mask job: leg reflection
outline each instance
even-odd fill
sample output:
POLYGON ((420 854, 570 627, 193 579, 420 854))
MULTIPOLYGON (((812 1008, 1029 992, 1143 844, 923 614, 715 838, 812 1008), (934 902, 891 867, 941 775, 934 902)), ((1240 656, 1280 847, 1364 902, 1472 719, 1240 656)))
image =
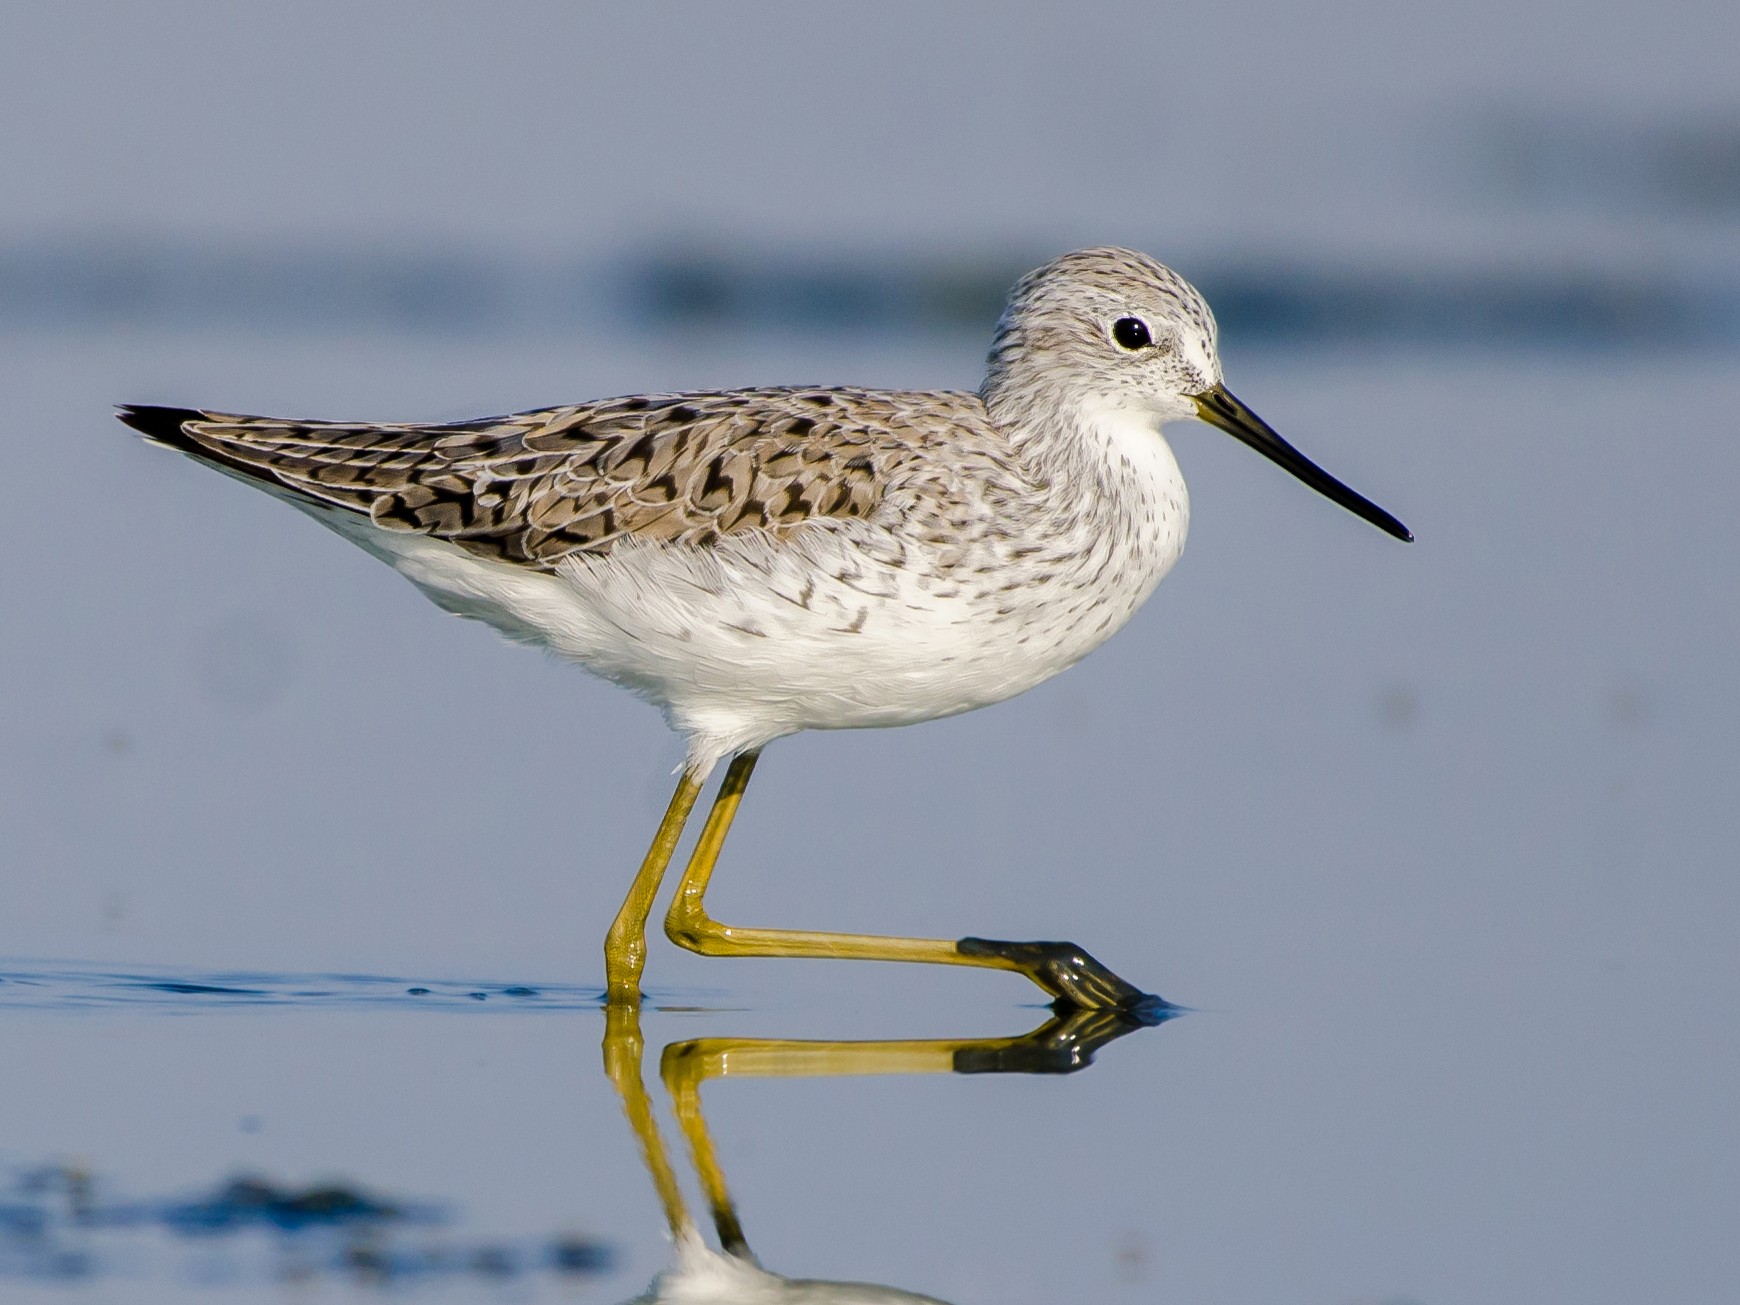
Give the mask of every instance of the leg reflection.
POLYGON ((643 1082, 641 1070, 644 1042, 640 1028, 638 1007, 611 1003, 606 1008, 606 1031, 602 1049, 605 1072, 617 1092, 625 1114, 640 1146, 643 1161, 651 1176, 672 1236, 680 1243, 698 1240, 656 1125, 652 1104, 643 1082))
POLYGON ((656 1122, 642 1075, 643 1043, 637 1007, 612 1004, 607 1010, 603 1055, 606 1072, 619 1095, 678 1248, 678 1267, 655 1283, 651 1301, 676 1297, 724 1302, 756 1298, 746 1274, 766 1286, 778 1283, 796 1300, 819 1302, 861 1300, 924 1302, 932 1299, 887 1288, 809 1281, 800 1285, 761 1270, 750 1250, 702 1111, 700 1087, 709 1079, 941 1073, 1069 1073, 1086 1067, 1105 1044, 1167 1017, 1113 1010, 1066 1009, 1026 1034, 1005 1037, 871 1041, 816 1041, 712 1037, 670 1043, 660 1057, 660 1075, 687 1147, 725 1257, 706 1251, 689 1215, 656 1122), (701 1278, 708 1290, 695 1294, 701 1278))

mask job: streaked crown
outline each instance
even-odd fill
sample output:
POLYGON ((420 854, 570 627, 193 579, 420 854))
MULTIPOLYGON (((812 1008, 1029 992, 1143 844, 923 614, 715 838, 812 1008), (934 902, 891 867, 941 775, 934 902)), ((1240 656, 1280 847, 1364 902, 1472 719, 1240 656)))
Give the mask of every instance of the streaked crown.
POLYGON ((1125 408, 1151 415, 1159 422, 1196 416, 1193 397, 1221 382, 1214 318, 1202 296, 1178 274, 1145 254, 1115 247, 1097 247, 1071 252, 1027 274, 1013 288, 992 345, 981 395, 998 420, 1017 420, 1034 409, 1125 408))

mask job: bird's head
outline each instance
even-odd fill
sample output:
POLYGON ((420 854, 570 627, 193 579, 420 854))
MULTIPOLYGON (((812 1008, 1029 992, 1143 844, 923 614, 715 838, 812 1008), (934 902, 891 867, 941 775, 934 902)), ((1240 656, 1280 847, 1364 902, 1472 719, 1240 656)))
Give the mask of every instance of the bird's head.
POLYGON ((1036 411, 1089 417, 1109 412, 1137 416, 1156 431, 1167 422, 1197 417, 1235 436, 1340 505, 1397 538, 1411 540, 1411 533, 1396 519, 1310 462, 1228 391, 1223 382, 1215 320, 1202 294, 1176 273, 1145 254, 1101 246, 1069 253, 1024 276, 1013 288, 993 341, 982 397, 996 419, 1014 424, 1036 411))

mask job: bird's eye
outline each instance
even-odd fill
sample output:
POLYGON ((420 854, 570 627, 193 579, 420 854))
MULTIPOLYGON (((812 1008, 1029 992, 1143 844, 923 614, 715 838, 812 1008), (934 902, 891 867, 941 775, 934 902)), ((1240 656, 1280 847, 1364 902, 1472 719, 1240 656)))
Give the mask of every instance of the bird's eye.
POLYGON ((1148 326, 1136 317, 1124 317, 1116 321, 1112 329, 1112 337, 1118 345, 1127 350, 1136 350, 1151 345, 1152 341, 1148 326))

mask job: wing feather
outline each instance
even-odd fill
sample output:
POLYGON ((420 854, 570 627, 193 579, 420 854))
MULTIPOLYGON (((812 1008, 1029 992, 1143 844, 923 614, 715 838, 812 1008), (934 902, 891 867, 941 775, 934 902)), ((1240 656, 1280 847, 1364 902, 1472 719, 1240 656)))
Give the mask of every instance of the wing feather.
POLYGON ((547 571, 571 555, 604 553, 624 538, 706 545, 724 536, 753 531, 780 533, 813 520, 872 517, 903 469, 923 468, 926 447, 965 423, 982 436, 989 429, 976 396, 961 394, 904 395, 869 391, 759 390, 709 394, 639 396, 442 425, 382 425, 292 421, 186 409, 128 406, 119 415, 148 438, 289 494, 368 516, 381 529, 419 532, 448 540, 475 554, 547 571))

